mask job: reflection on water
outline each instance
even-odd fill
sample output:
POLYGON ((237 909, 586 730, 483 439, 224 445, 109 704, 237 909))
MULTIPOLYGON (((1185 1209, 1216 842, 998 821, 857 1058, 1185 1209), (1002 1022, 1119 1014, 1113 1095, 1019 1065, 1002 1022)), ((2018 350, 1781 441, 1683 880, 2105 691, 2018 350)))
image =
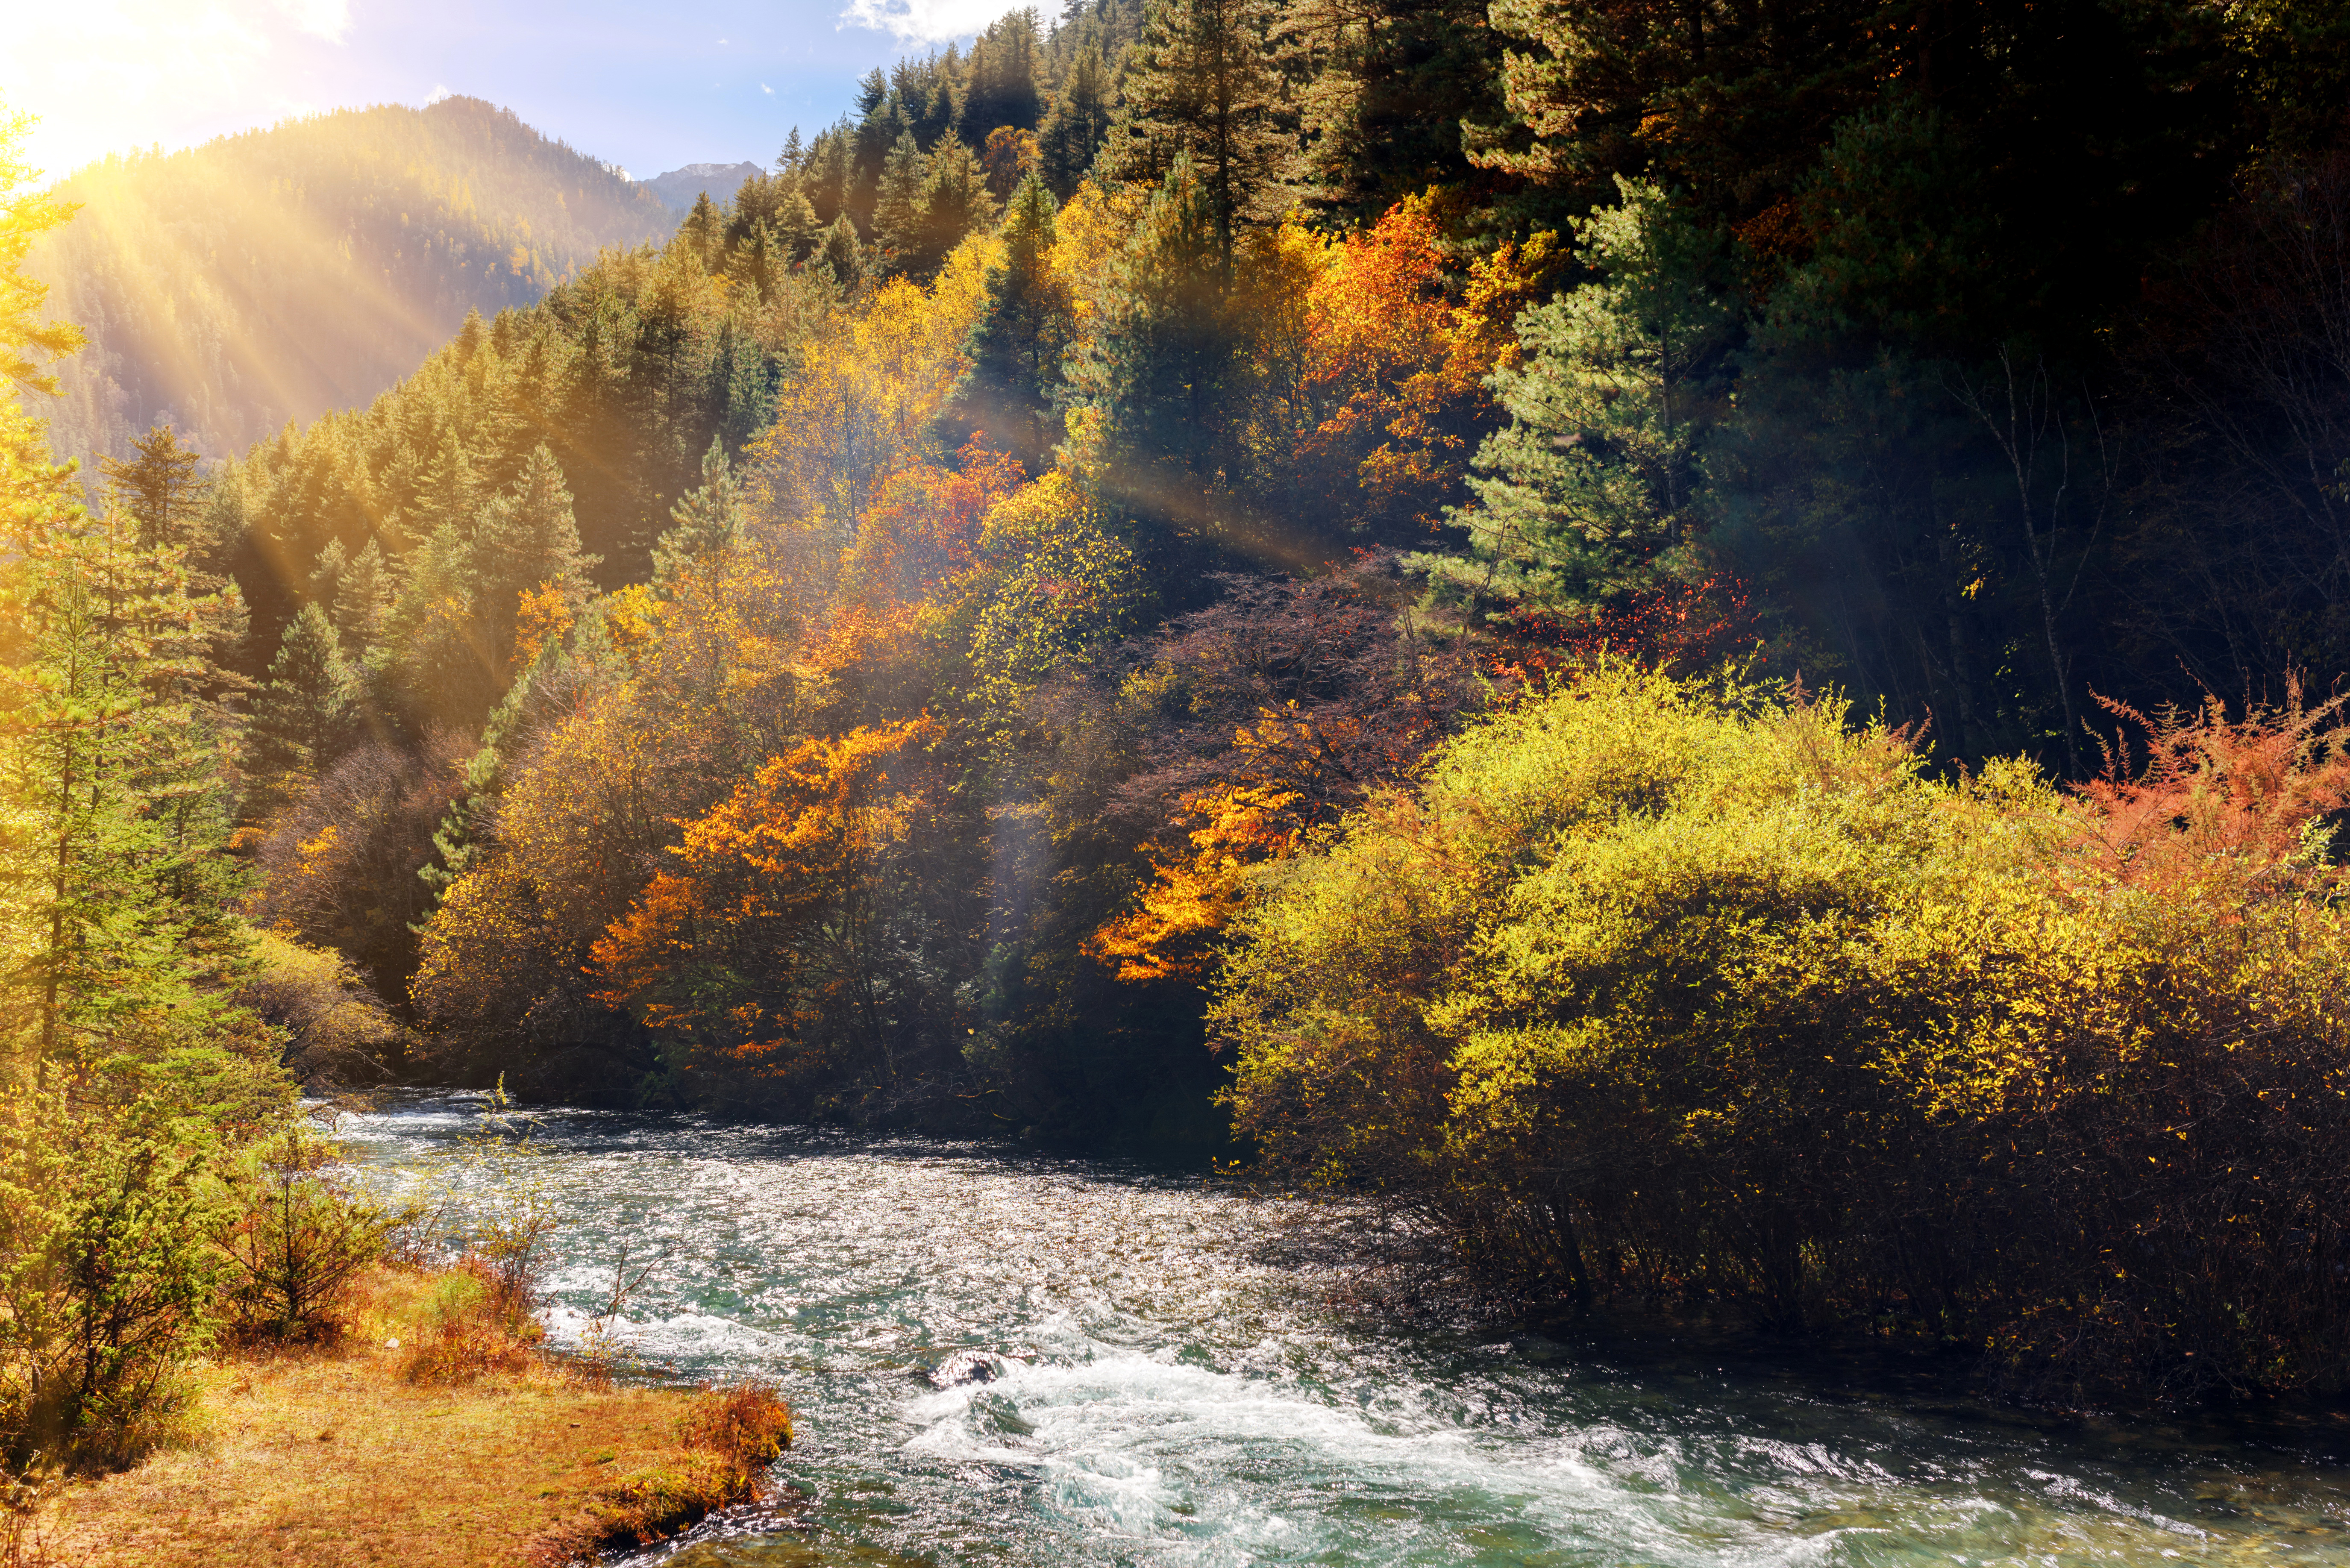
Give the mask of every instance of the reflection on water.
MULTIPOLYGON (((2155 1424, 2058 1426, 1898 1397, 1856 1397, 1721 1357, 1626 1357, 1532 1335, 1368 1324, 1325 1305, 1329 1276, 1288 1244, 1285 1206, 1204 1190, 1196 1177, 977 1146, 565 1111, 538 1122, 564 1202, 550 1324, 560 1339, 601 1295, 618 1247, 671 1238, 677 1251, 629 1305, 629 1330, 641 1352, 694 1377, 757 1372, 780 1383, 800 1416, 800 1440, 778 1469, 799 1504, 726 1517, 646 1559, 678 1568, 857 1563, 2024 1564, 2350 1562, 2350 1431, 2267 1429, 2262 1438, 2155 1424)), ((479 1100, 411 1099, 345 1124, 361 1153, 389 1171, 432 1167, 476 1126, 479 1100)))

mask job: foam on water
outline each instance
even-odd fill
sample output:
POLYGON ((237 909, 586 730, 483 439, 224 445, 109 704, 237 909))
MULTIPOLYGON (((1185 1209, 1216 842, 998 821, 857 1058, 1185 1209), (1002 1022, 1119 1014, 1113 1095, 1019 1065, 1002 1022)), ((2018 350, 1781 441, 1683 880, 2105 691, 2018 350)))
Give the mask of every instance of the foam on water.
MULTIPOLYGON (((2260 1449, 2185 1429, 2069 1430, 1980 1413, 1833 1396, 1797 1379, 1686 1357, 1626 1369, 1539 1335, 1413 1331, 1347 1318, 1326 1305, 1330 1279, 1295 1241, 1295 1209, 1211 1191, 1193 1177, 998 1148, 664 1118, 563 1112, 535 1127, 564 1217, 546 1281, 555 1342, 573 1343, 608 1289, 617 1251, 669 1254, 614 1326, 637 1354, 690 1377, 755 1373, 779 1381, 799 1412, 801 1440, 778 1469, 801 1503, 716 1520, 658 1558, 681 1568, 851 1561, 1029 1563, 1920 1564, 2350 1562, 2350 1475, 2321 1447, 2260 1449)), ((483 1103, 445 1097, 397 1105, 348 1128, 385 1179, 426 1179, 476 1127, 483 1103)))

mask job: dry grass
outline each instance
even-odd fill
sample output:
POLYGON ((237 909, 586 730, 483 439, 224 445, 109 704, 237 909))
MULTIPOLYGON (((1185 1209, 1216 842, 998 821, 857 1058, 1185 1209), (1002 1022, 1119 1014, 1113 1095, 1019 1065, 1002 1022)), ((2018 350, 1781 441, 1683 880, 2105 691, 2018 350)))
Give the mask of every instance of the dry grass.
POLYGON ((453 1382, 447 1356, 417 1353, 448 1336, 449 1278, 382 1271, 361 1283, 349 1332, 335 1346, 243 1354, 203 1369, 197 1438, 127 1473, 69 1487, 43 1510, 41 1541, 48 1562, 112 1568, 398 1564, 402 1568, 484 1568, 565 1562, 608 1543, 655 1540, 754 1491, 761 1467, 789 1441, 788 1411, 766 1390, 689 1391, 612 1386, 536 1355, 469 1345, 490 1371, 453 1382))

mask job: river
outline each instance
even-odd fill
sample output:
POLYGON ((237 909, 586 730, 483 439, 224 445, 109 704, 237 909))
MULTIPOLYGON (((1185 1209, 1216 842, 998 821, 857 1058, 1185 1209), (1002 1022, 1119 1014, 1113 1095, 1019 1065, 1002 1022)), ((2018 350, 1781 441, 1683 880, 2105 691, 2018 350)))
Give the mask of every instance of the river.
MULTIPOLYGON (((1866 1379, 1694 1346, 1593 1346, 1490 1325, 1409 1326, 1331 1304, 1340 1273, 1295 1204, 1214 1190, 1198 1174, 1001 1147, 608 1113, 555 1112, 536 1119, 562 1217, 546 1280, 557 1342, 579 1329, 626 1239, 640 1258, 660 1236, 675 1248, 626 1307, 624 1332, 641 1354, 687 1377, 762 1375, 781 1384, 798 1415, 798 1440, 777 1469, 786 1505, 724 1516, 638 1562, 674 1568, 814 1568, 817 1564, 1949 1564, 2350 1563, 2350 1423, 2325 1415, 2246 1427, 2038 1420, 1866 1379)), ((486 1109, 479 1098, 415 1096, 343 1122, 356 1157, 392 1180, 447 1171, 486 1109)))

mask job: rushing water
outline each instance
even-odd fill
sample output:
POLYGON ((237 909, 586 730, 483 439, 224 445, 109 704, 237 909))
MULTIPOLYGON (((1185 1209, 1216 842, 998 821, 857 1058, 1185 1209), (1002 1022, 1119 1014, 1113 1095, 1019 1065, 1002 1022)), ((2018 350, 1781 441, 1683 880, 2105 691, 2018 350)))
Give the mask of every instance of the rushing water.
MULTIPOLYGON (((788 1506, 720 1518, 647 1561, 676 1568, 875 1563, 2017 1564, 2350 1562, 2350 1424, 2272 1425, 2256 1433, 2148 1424, 2054 1425, 1689 1353, 1622 1356, 1497 1329, 1409 1330, 1329 1306, 1333 1275, 1296 1243, 1292 1206, 1216 1192, 1193 1176, 981 1146, 592 1113, 556 1113, 538 1121, 537 1142, 562 1156, 551 1324, 559 1340, 608 1284, 616 1249, 674 1237, 678 1248, 627 1305, 627 1331, 640 1352, 689 1377, 759 1374, 781 1384, 798 1414, 798 1441, 778 1468, 788 1506)), ((390 1171, 431 1170, 478 1128, 479 1100, 412 1100, 345 1124, 365 1158, 390 1171)))

